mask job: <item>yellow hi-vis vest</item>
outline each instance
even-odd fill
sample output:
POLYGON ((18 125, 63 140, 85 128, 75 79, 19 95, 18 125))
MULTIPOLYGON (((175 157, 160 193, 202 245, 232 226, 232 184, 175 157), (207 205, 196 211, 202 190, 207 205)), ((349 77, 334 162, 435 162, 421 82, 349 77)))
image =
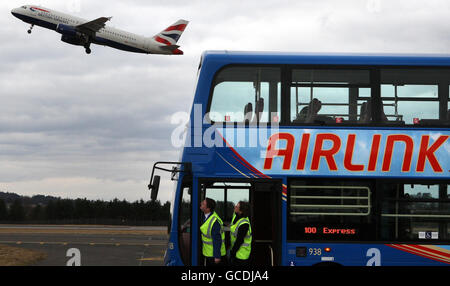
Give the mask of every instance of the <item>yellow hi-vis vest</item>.
POLYGON ((225 234, 223 228, 223 223, 219 216, 214 211, 208 218, 200 227, 202 242, 202 250, 203 256, 208 257, 214 257, 213 249, 212 228, 215 222, 218 221, 220 225, 221 239, 222 239, 221 248, 221 256, 226 256, 225 239, 225 234))
MULTIPOLYGON (((244 240, 240 247, 237 251, 236 254, 236 258, 240 259, 245 260, 249 258, 251 252, 252 232, 250 222, 248 218, 249 217, 245 217, 240 219, 236 222, 230 226, 230 230, 231 248, 233 248, 235 242, 237 237, 239 227, 244 224, 248 224, 249 226, 248 232, 244 238, 244 240)), ((232 223, 233 222, 236 216, 236 214, 234 214, 232 219, 232 223)))

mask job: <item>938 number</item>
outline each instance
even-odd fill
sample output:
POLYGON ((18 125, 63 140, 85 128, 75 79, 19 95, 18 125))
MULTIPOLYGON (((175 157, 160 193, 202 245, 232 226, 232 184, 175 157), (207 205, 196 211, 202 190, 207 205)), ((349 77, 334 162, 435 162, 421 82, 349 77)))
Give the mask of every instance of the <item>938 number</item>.
POLYGON ((322 249, 320 248, 309 248, 309 255, 318 256, 320 256, 322 253, 322 249))

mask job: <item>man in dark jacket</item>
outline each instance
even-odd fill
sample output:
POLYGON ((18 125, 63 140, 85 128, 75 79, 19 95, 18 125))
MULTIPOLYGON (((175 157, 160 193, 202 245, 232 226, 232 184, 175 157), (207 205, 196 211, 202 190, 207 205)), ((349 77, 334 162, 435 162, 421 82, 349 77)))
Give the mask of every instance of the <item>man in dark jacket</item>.
POLYGON ((225 264, 226 256, 225 241, 225 237, 223 229, 223 223, 221 219, 218 215, 214 210, 216 205, 215 201, 207 197, 201 204, 200 208, 203 213, 200 229, 202 242, 202 253, 205 258, 206 262, 206 266, 221 265, 225 264))

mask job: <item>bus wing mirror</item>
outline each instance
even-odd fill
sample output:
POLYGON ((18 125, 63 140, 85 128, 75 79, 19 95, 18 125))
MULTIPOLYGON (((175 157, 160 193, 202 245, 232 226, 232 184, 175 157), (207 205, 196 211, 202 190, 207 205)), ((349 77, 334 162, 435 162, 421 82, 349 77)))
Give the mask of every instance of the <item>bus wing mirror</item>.
POLYGON ((156 175, 153 177, 152 184, 149 184, 148 187, 151 191, 151 200, 154 201, 156 200, 158 194, 160 182, 160 176, 156 175))

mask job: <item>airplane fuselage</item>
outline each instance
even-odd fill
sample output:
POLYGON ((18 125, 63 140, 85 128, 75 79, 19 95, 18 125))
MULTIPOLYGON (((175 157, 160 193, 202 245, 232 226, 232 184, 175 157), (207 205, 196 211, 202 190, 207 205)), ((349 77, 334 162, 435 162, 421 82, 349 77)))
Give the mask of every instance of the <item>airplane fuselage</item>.
MULTIPOLYGON (((176 52, 182 52, 177 49, 175 52, 167 49, 165 45, 155 40, 155 38, 147 37, 142 36, 104 25, 104 26, 89 37, 89 44, 92 43, 106 46, 130 52, 152 54, 180 54, 176 52)), ((78 26, 90 22, 84 19, 60 12, 48 9, 43 7, 30 5, 26 5, 12 10, 12 14, 23 21, 32 25, 28 33, 31 33, 31 29, 34 25, 46 28, 62 34, 61 40, 70 44, 77 45, 83 45, 82 43, 70 39, 75 39, 75 30, 73 35, 66 35, 64 27, 74 28, 78 26)))

